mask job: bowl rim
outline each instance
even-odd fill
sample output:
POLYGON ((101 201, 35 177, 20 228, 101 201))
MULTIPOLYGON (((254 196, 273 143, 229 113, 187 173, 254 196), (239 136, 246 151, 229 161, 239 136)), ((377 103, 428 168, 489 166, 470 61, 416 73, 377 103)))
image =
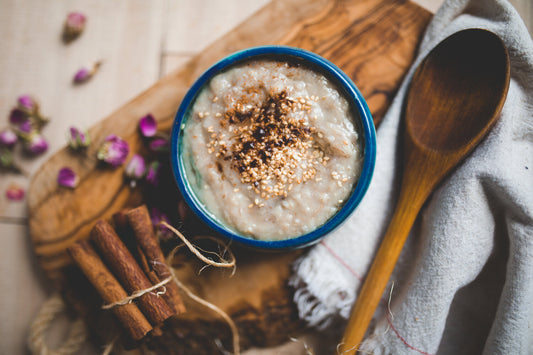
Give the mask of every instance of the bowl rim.
POLYGON ((198 217, 212 229, 221 235, 240 244, 261 249, 277 250, 301 248, 314 244, 342 224, 360 203, 368 188, 373 175, 376 156, 376 137, 374 123, 368 105, 357 87, 349 77, 339 68, 328 60, 310 51, 295 47, 279 45, 263 45, 244 49, 233 53, 219 60, 200 75, 186 93, 176 113, 172 127, 170 152, 173 175, 181 194, 188 205, 198 217), (360 127, 364 136, 364 147, 363 166, 357 183, 349 198, 339 210, 328 220, 322 225, 310 232, 297 237, 279 240, 261 240, 241 235, 225 226, 210 213, 196 197, 184 175, 179 143, 183 124, 189 110, 199 92, 210 79, 221 71, 239 62, 268 55, 277 55, 296 58, 322 70, 327 77, 341 87, 357 109, 361 122, 360 127))

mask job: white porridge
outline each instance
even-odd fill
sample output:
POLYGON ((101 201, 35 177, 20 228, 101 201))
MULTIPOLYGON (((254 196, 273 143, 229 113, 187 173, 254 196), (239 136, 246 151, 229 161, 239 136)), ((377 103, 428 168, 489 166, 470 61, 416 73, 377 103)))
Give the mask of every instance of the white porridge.
POLYGON ((238 233, 260 240, 278 240, 292 238, 310 232, 323 224, 333 216, 343 204, 356 184, 362 165, 363 155, 353 108, 332 83, 320 73, 300 65, 264 59, 244 62, 217 75, 199 92, 182 130, 182 154, 187 177, 197 197, 217 220, 238 233))

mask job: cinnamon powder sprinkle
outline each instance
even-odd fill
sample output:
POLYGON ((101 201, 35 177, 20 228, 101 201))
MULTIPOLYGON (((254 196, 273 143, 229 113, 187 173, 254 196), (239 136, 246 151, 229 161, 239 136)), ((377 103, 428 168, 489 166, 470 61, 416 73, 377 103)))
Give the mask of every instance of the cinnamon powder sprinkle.
MULTIPOLYGON (((312 137, 317 133, 315 127, 310 127, 305 116, 311 110, 313 103, 317 100, 313 97, 289 98, 286 90, 275 93, 269 93, 261 105, 250 105, 244 100, 233 105, 220 116, 220 127, 228 127, 229 136, 230 148, 220 141, 216 134, 211 134, 211 141, 207 143, 208 152, 226 161, 231 161, 231 168, 238 172, 241 182, 246 185, 258 195, 251 207, 255 206, 262 207, 265 205, 259 199, 267 200, 273 197, 285 197, 295 184, 301 184, 315 178, 318 164, 326 165, 328 158, 312 137)), ((209 134, 212 130, 208 129, 209 134)))

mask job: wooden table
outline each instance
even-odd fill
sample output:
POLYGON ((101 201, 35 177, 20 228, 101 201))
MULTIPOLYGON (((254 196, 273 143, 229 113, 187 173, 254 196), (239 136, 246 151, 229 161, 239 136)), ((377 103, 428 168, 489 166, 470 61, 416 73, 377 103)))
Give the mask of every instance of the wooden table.
MULTIPOLYGON (((62 1, 46 2, 35 0, 0 0, 0 112, 5 124, 18 95, 27 93, 39 98, 43 113, 52 118, 44 133, 51 146, 46 154, 34 159, 21 158, 20 162, 30 175, 0 174, 0 236, 4 245, 0 250, 0 289, 3 293, 0 304, 1 323, 0 328, 0 354, 21 354, 27 352, 25 343, 29 324, 42 303, 52 292, 43 280, 33 258, 28 235, 26 206, 24 202, 7 202, 4 192, 8 185, 14 182, 27 187, 33 173, 55 152, 65 145, 68 127, 74 125, 81 128, 88 128, 149 86, 167 73, 177 68, 205 47, 266 4, 268 0, 224 0, 170 0, 62 1), (87 31, 76 41, 67 46, 60 41, 61 28, 66 13, 77 9, 88 15, 87 31), (79 67, 100 59, 105 60, 101 70, 88 85, 73 87, 71 83, 72 75, 79 67)), ((249 350, 247 354, 305 354, 303 344, 294 342, 275 349, 249 350)), ((529 0, 512 0, 531 30, 533 26, 533 6, 529 0)), ((61 320, 50 332, 50 345, 59 342, 66 326, 61 320)), ((434 12, 443 0, 414 0, 434 12)), ((100 351, 87 344, 83 353, 92 354, 100 351)), ((316 335, 311 335, 306 338, 310 342, 316 341, 316 335)))

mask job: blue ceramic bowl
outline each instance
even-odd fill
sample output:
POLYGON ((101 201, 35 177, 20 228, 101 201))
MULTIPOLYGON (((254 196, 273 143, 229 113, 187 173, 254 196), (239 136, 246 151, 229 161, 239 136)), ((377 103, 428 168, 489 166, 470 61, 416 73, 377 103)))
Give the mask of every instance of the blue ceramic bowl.
POLYGON ((372 177, 375 163, 376 149, 375 131, 371 114, 363 97, 355 85, 346 74, 329 61, 311 52, 298 48, 283 46, 262 46, 246 49, 232 54, 216 63, 200 76, 186 94, 177 112, 173 125, 171 141, 171 160, 174 176, 178 186, 186 202, 196 215, 215 231, 221 235, 246 246, 263 249, 278 250, 304 247, 315 243, 342 223, 351 214, 361 201, 368 187, 372 177), (195 194, 188 181, 182 158, 181 138, 188 115, 197 95, 213 76, 233 65, 246 60, 264 57, 292 61, 296 60, 301 63, 321 72, 330 80, 337 83, 338 87, 343 91, 360 118, 359 126, 362 131, 363 138, 364 160, 360 177, 349 198, 334 216, 324 224, 311 232, 300 236, 284 240, 274 241, 268 241, 258 240, 239 234, 226 226, 209 212, 195 194))

